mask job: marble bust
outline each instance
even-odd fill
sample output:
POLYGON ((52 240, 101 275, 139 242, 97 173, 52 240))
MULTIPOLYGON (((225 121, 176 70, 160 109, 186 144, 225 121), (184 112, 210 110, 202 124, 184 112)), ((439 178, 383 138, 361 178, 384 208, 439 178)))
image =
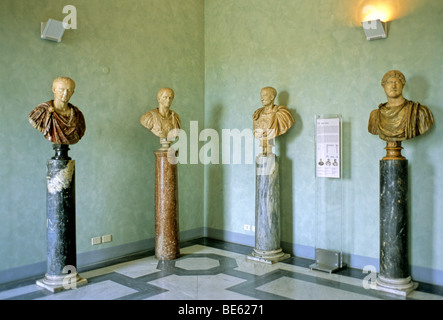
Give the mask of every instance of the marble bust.
POLYGON ((271 87, 266 87, 261 90, 260 98, 261 96, 262 107, 256 110, 253 114, 253 129, 255 138, 260 139, 260 144, 263 148, 263 154, 272 153, 273 139, 286 133, 292 126, 294 122, 294 119, 289 109, 285 106, 278 106, 273 103, 277 95, 276 89, 271 87))
POLYGON ((72 79, 65 77, 58 77, 53 81, 52 90, 54 95, 54 99, 44 103, 39 104, 29 115, 28 119, 31 125, 36 129, 41 132, 46 139, 54 144, 67 145, 76 144, 84 135, 86 128, 85 120, 83 114, 77 107, 69 103, 69 101, 73 94, 75 89, 75 83, 72 79))
POLYGON ((377 109, 373 110, 370 115, 368 127, 368 131, 372 134, 377 135, 383 140, 392 143, 400 143, 405 140, 414 138, 427 132, 433 126, 434 120, 433 115, 429 108, 417 102, 410 101, 404 98, 402 92, 406 82, 405 76, 399 71, 395 70, 391 70, 384 75, 381 84, 386 94, 388 101, 379 105, 377 109))
POLYGON ((157 92, 158 107, 142 115, 140 119, 140 123, 154 134, 159 137, 162 144, 167 143, 167 141, 176 136, 172 130, 177 129, 181 129, 181 122, 178 114, 170 109, 173 100, 175 95, 173 90, 169 88, 162 88, 157 92))

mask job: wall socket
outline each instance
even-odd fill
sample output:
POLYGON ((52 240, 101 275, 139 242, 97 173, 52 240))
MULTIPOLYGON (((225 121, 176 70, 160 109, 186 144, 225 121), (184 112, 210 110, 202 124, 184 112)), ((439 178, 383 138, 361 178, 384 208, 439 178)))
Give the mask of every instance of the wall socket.
POLYGON ((91 244, 93 245, 97 245, 103 243, 111 242, 112 240, 112 235, 102 235, 104 236, 95 237, 91 238, 91 244))
POLYGON ((102 242, 102 238, 100 237, 95 237, 91 238, 91 244, 94 245, 100 244, 102 242))

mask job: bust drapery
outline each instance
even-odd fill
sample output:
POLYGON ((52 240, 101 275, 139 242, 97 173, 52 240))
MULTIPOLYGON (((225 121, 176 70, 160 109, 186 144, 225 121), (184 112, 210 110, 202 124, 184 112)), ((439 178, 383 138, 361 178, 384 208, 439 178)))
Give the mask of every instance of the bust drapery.
POLYGON ((434 119, 432 114, 428 107, 424 106, 417 102, 406 100, 404 104, 394 107, 388 107, 386 103, 379 105, 378 109, 372 111, 370 115, 368 130, 371 133, 375 135, 379 135, 380 139, 387 141, 403 141, 423 134, 431 128, 434 122, 434 119))
POLYGON ((42 133, 45 138, 54 144, 67 145, 78 143, 85 133, 86 129, 85 119, 81 111, 69 102, 70 99, 74 93, 75 87, 75 83, 72 79, 65 77, 58 77, 53 81, 52 88, 54 99, 40 104, 33 110, 29 113, 28 120, 33 127, 42 133))
POLYGON ((29 121, 33 127, 43 133, 45 138, 55 144, 76 144, 83 136, 86 129, 85 119, 81 111, 76 107, 69 103, 70 112, 67 116, 57 113, 53 106, 53 100, 40 104, 29 114, 29 121))
POLYGON ((400 142, 423 134, 429 130, 434 124, 434 119, 432 113, 429 108, 419 103, 408 100, 403 97, 402 91, 406 82, 405 76, 399 70, 391 70, 384 75, 381 84, 387 96, 388 102, 379 105, 378 109, 373 110, 370 114, 368 126, 368 131, 372 134, 379 135, 380 139, 390 142, 400 142))

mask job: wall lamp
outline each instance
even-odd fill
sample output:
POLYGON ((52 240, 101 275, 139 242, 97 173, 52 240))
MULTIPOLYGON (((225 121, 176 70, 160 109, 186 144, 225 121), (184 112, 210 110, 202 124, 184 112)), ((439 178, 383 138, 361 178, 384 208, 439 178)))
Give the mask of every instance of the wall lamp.
POLYGON ((368 40, 384 39, 387 38, 387 23, 383 22, 379 19, 375 20, 367 21, 362 22, 363 29, 365 33, 367 41, 368 40))
POLYGON ((63 18, 63 22, 52 19, 49 19, 46 23, 41 21, 41 38, 47 40, 55 41, 57 42, 61 42, 64 33, 66 29, 77 29, 77 10, 75 6, 71 5, 67 5, 63 7, 62 14, 69 14, 63 18))
POLYGON ((65 29, 63 22, 52 19, 49 19, 46 23, 42 22, 41 23, 41 38, 47 40, 55 41, 57 42, 61 42, 65 29))
POLYGON ((383 39, 387 38, 387 22, 392 19, 393 15, 394 8, 389 3, 389 1, 372 1, 372 5, 367 5, 363 7, 361 19, 364 32, 366 36, 367 40, 383 39))

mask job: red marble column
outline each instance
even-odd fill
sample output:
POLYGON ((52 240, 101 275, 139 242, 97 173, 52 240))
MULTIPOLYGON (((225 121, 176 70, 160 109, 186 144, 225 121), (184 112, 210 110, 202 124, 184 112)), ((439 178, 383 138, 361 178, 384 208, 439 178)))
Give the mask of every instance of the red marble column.
POLYGON ((155 255, 158 260, 170 260, 178 258, 180 254, 179 239, 179 219, 177 169, 177 165, 171 163, 168 159, 168 151, 159 150, 154 152, 156 159, 155 190, 155 255))

